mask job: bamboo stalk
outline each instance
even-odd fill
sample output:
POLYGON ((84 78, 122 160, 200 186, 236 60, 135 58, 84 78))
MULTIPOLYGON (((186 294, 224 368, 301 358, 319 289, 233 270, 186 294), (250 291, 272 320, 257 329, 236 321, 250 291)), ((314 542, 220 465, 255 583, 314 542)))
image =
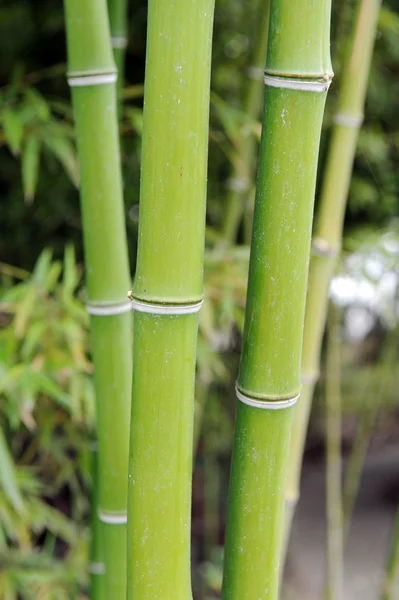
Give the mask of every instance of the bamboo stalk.
POLYGON ((81 184, 81 201, 86 269, 86 279, 93 354, 98 430, 100 478, 99 483, 99 517, 102 522, 104 547, 106 598, 125 598, 126 582, 126 512, 131 374, 131 307, 126 298, 126 291, 129 286, 129 273, 121 181, 115 85, 116 73, 113 61, 105 0, 65 0, 66 25, 69 69, 68 78, 72 91, 81 184))
POLYGON ((128 507, 128 598, 136 600, 187 600, 191 595, 190 570, 190 523, 195 363, 199 309, 202 301, 210 68, 214 0, 149 0, 145 88, 144 121, 137 272, 131 297, 135 311, 134 322, 132 412, 128 507))
POLYGON ((108 9, 112 47, 114 59, 118 74, 117 86, 118 98, 120 100, 124 82, 125 60, 126 48, 128 43, 127 32, 127 15, 128 7, 127 0, 107 0, 108 4, 108 9))
POLYGON ((339 309, 331 305, 330 309, 327 357, 326 402, 326 493, 327 531, 326 580, 325 600, 343 600, 343 529, 341 479, 342 470, 341 447, 341 397, 340 336, 339 309))
POLYGON ((383 583, 383 588, 380 596, 380 600, 394 600, 394 587, 399 575, 399 508, 396 513, 394 525, 390 543, 385 575, 383 583))
MULTIPOLYGON (((231 244, 235 242, 242 217, 246 208, 250 205, 249 196, 254 186, 254 175, 256 168, 256 153, 257 143, 252 133, 247 131, 241 137, 238 150, 238 158, 231 177, 228 182, 230 189, 227 201, 226 216, 224 224, 224 238, 231 244)), ((262 108, 263 90, 263 70, 267 48, 269 26, 270 0, 261 0, 258 8, 260 20, 257 30, 256 43, 253 54, 252 63, 248 70, 249 80, 246 84, 246 92, 243 107, 243 112, 254 120, 258 119, 262 108)), ((250 243, 250 235, 246 234, 246 242, 250 243)), ((250 215, 252 223, 253 206, 250 215)))
POLYGON ((365 378, 363 398, 371 394, 373 401, 365 406, 361 412, 351 453, 349 457, 344 480, 343 491, 343 515, 344 521, 345 539, 347 539, 355 503, 359 488, 365 460, 373 429, 379 414, 386 390, 392 382, 392 378, 395 372, 394 368, 397 352, 397 329, 388 334, 388 339, 385 343, 379 363, 383 366, 383 372, 378 383, 377 389, 373 389, 370 384, 370 378, 365 378))
POLYGON ((301 399, 296 408, 293 425, 286 493, 286 510, 285 525, 287 544, 293 515, 299 494, 299 486, 302 460, 312 399, 319 371, 320 354, 325 326, 329 287, 341 246, 344 216, 358 136, 358 131, 362 121, 365 97, 380 4, 380 0, 359 0, 352 40, 350 45, 348 65, 343 74, 337 112, 334 119, 334 124, 320 200, 320 208, 313 243, 313 252, 310 264, 303 346, 301 399))
POLYGON ((105 600, 105 574, 104 551, 102 540, 102 524, 98 516, 99 499, 98 494, 99 471, 98 458, 98 446, 97 442, 92 442, 90 447, 92 460, 93 487, 92 498, 91 533, 90 556, 89 572, 90 574, 90 600, 105 600))
POLYGON ((278 597, 279 569, 282 535, 285 484, 292 414, 292 409, 300 391, 301 350, 317 161, 326 94, 332 75, 329 53, 330 1, 316 2, 301 0, 293 4, 288 0, 271 0, 269 38, 265 77, 265 104, 251 250, 243 346, 237 386, 238 398, 231 472, 222 595, 225 600, 274 600, 278 597))

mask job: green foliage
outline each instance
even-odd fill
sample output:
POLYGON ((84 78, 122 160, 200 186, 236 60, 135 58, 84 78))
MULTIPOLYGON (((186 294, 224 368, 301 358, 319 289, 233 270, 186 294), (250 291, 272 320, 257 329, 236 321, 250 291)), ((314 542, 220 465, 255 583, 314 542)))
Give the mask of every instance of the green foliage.
POLYGON ((78 186, 78 168, 76 155, 72 141, 73 135, 73 129, 70 122, 66 121, 64 116, 69 117, 69 109, 67 104, 59 102, 54 106, 41 95, 39 91, 25 82, 20 71, 15 71, 10 85, 5 87, 0 93, 0 143, 6 144, 14 156, 21 155, 22 173, 22 180, 25 199, 32 202, 36 191, 40 167, 40 155, 43 149, 50 157, 55 157, 60 163, 74 185, 78 186))
POLYGON ((86 582, 85 570, 87 547, 86 527, 88 512, 87 491, 91 477, 89 462, 88 440, 95 428, 94 398, 91 374, 92 367, 88 357, 87 314, 75 294, 80 281, 80 272, 76 264, 72 247, 67 247, 63 263, 53 260, 50 252, 45 250, 40 256, 31 277, 13 285, 14 275, 22 274, 6 266, 0 266, 3 283, 0 299, 1 330, 0 336, 0 560, 2 567, 0 574, 0 598, 76 598, 76 588, 86 582))

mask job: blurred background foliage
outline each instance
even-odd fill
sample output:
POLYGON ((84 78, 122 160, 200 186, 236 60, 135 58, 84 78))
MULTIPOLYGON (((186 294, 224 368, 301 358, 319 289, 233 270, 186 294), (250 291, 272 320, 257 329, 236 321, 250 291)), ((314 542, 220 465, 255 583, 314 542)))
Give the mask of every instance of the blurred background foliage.
MULTIPOLYGON (((87 315, 83 307, 84 294, 81 226, 78 193, 79 182, 70 99, 66 81, 66 55, 62 4, 47 0, 3 0, 0 6, 0 201, 1 211, 0 264, 0 599, 83 598, 87 583, 86 568, 92 475, 91 441, 95 436, 95 415, 87 315)), ((243 322, 249 248, 243 245, 242 228, 232 246, 226 243, 221 232, 228 194, 227 181, 239 157, 240 140, 247 134, 259 139, 260 121, 252 121, 241 110, 254 48, 261 1, 255 0, 216 0, 210 123, 209 174, 205 277, 206 298, 201 314, 198 362, 195 437, 197 453, 194 475, 193 522, 194 587, 199 597, 217 598, 220 590, 221 557, 234 411, 234 382, 237 371, 243 322)), ((395 0, 386 0, 381 11, 364 123, 360 135, 345 227, 344 253, 341 268, 332 288, 332 296, 341 307, 345 334, 342 354, 344 409, 356 419, 385 382, 379 403, 389 424, 397 413, 398 372, 384 367, 384 341, 398 325, 399 228, 397 221, 399 198, 399 110, 399 9, 395 0)), ((131 264, 134 272, 138 216, 140 143, 145 52, 146 2, 139 0, 129 2, 129 35, 121 131, 126 216, 131 264)), ((336 77, 328 98, 319 170, 322 175, 346 43, 353 18, 354 0, 333 0, 332 53, 336 77)), ((311 430, 321 435, 320 410, 324 390, 321 376, 311 430)))

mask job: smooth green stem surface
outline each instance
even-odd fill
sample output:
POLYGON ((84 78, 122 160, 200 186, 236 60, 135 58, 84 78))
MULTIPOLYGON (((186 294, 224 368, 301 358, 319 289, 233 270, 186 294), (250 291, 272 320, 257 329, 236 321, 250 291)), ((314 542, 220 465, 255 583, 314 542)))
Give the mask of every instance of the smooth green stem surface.
MULTIPOLYGON (((265 73, 274 85, 266 85, 263 122, 252 237, 244 334, 237 390, 249 400, 272 402, 295 398, 300 390, 302 338, 316 175, 322 121, 328 83, 332 75, 329 53, 330 1, 315 3, 304 0, 294 6, 287 0, 271 0, 269 38, 265 73), (299 89, 303 78, 316 84, 317 88, 299 89), (292 78, 296 78, 297 84, 291 85, 292 78)), ((230 485, 222 596, 224 600, 274 600, 278 599, 279 567, 283 533, 284 495, 293 408, 259 408, 239 402, 237 408, 230 485)))
POLYGON ((327 530, 326 583, 325 596, 326 600, 343 600, 343 531, 341 477, 342 473, 341 444, 341 390, 340 347, 340 329, 338 309, 331 305, 330 311, 327 362, 326 393, 326 498, 327 530))
POLYGON ((284 506, 282 500, 284 492, 289 444, 289 435, 292 417, 292 409, 278 410, 260 410, 238 402, 237 407, 232 464, 230 479, 228 524, 225 546, 225 559, 223 587, 223 599, 277 599, 279 581, 278 574, 282 540, 281 533, 284 506))
MULTIPOLYGON (((340 250, 346 204, 358 137, 358 130, 361 123, 380 3, 380 0, 359 0, 347 63, 342 80, 338 106, 322 186, 319 213, 315 229, 314 246, 309 272, 309 280, 303 342, 302 379, 304 383, 304 391, 295 409, 286 496, 287 503, 291 504, 298 498, 302 459, 315 382, 318 376, 320 357, 327 312, 329 286, 340 250)), ((289 537, 290 528, 286 525, 286 533, 289 537)))
POLYGON ((190 573, 190 533, 194 377, 197 328, 197 315, 187 315, 183 317, 156 316, 137 313, 135 317, 133 358, 134 364, 129 490, 128 554, 129 564, 128 598, 155 600, 169 598, 189 600, 191 594, 190 573))
POLYGON ((137 269, 131 300, 152 304, 151 313, 136 312, 134 320, 134 341, 131 433, 128 506, 128 600, 189 600, 191 596, 190 557, 191 490, 193 441, 194 391, 198 314, 157 315, 157 305, 178 307, 198 302, 203 297, 203 274, 211 47, 214 1, 210 0, 149 0, 144 105, 144 118, 137 269))
MULTIPOLYGON (((125 303, 130 281, 122 194, 115 83, 111 82, 115 69, 112 54, 106 2, 102 0, 65 0, 69 77, 71 82, 81 186, 80 193, 82 214, 88 303, 102 308, 125 303), (78 78, 80 85, 75 85, 78 78)), ((130 403, 131 375, 131 314, 126 313, 110 316, 90 316, 97 412, 99 455, 99 515, 102 520, 114 519, 115 514, 122 522, 126 515, 130 403)), ((105 564, 105 596, 110 599, 124 599, 126 591, 126 524, 103 524, 103 549, 105 564)))

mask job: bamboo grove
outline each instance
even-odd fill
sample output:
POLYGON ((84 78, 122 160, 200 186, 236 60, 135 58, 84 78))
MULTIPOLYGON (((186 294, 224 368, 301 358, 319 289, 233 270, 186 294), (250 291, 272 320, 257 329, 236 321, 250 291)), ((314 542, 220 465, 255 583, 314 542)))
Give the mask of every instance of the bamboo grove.
MULTIPOLYGON (((118 123, 122 109, 120 99, 124 78, 124 53, 127 42, 127 2, 123 0, 64 0, 68 56, 68 82, 71 87, 80 171, 80 194, 86 270, 87 308, 90 318, 97 414, 98 464, 95 468, 91 600, 187 600, 192 597, 190 548, 193 427, 198 324, 203 294, 211 61, 214 0, 149 0, 147 29, 137 262, 133 286, 130 281, 123 205, 118 123)), ((250 200, 257 145, 251 136, 241 139, 226 211, 222 220, 223 244, 233 244, 241 227, 250 247, 250 254, 245 321, 236 391, 236 416, 229 491, 222 592, 222 600, 278 600, 280 573, 299 487, 299 477, 311 401, 318 374, 330 282, 340 251, 346 200, 363 108, 380 0, 360 0, 332 134, 313 243, 311 237, 320 140, 326 97, 333 75, 330 54, 331 0, 267 0, 260 2, 258 43, 253 54, 253 76, 265 65, 262 127, 254 207, 250 200)), ((257 78, 249 82, 242 107, 254 121, 259 117, 261 87, 257 78)))

